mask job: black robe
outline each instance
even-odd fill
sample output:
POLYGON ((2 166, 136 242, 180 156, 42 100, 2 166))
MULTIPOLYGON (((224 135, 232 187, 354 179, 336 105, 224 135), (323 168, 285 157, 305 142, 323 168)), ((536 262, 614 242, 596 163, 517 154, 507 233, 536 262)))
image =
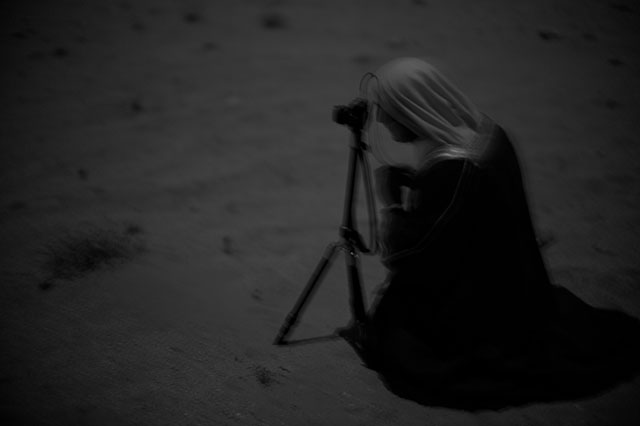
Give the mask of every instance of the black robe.
POLYGON ((517 157, 511 142, 501 127, 486 118, 474 143, 474 152, 464 156, 442 150, 417 170, 405 209, 390 209, 385 215, 382 227, 383 262, 389 270, 387 281, 370 311, 370 325, 363 355, 368 365, 378 371, 391 390, 408 398, 447 405, 509 405, 527 400, 572 396, 618 379, 631 371, 630 362, 639 352, 636 342, 638 327, 636 321, 622 314, 593 309, 551 282, 536 239, 517 157), (610 367, 595 377, 592 369, 616 361, 623 370, 614 373, 610 367), (585 382, 586 371, 591 378, 585 382))

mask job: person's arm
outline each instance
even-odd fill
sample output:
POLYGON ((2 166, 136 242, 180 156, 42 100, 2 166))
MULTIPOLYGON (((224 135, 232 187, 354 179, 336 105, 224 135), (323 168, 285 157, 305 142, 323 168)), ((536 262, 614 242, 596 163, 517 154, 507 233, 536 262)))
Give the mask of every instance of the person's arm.
POLYGON ((462 175, 464 164, 463 159, 441 161, 432 166, 427 170, 417 175, 409 191, 408 200, 405 207, 402 203, 393 203, 382 209, 382 231, 381 239, 383 259, 400 255, 418 247, 422 241, 426 238, 452 203, 462 175))

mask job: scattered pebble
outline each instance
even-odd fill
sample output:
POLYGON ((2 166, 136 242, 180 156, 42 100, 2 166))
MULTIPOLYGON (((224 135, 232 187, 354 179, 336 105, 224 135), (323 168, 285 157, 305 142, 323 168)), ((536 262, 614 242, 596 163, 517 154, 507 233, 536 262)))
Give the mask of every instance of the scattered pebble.
POLYGON ((266 387, 272 385, 275 381, 274 374, 266 368, 262 366, 254 366, 254 375, 258 382, 262 385, 266 387))
POLYGON ((368 65, 372 64, 375 60, 375 57, 371 55, 363 54, 357 54, 359 55, 354 55, 352 58, 353 62, 360 65, 368 65))
POLYGON ((144 232, 143 228, 139 225, 135 224, 130 224, 125 227, 125 234, 130 235, 139 235, 143 233, 144 232))
POLYGON ((262 301, 263 299, 262 295, 262 291, 259 289, 254 289, 251 293, 251 298, 257 301, 262 301))
POLYGON ((542 40, 547 41, 554 41, 561 40, 565 37, 562 37, 558 32, 551 30, 540 30, 539 32, 538 30, 538 35, 542 40))
POLYGON ((57 47, 53 52, 53 56, 61 58, 69 56, 69 52, 70 53, 67 48, 61 47, 57 47))
POLYGON ((185 14, 183 18, 184 18, 185 22, 192 24, 197 23, 202 21, 202 16, 198 13, 194 12, 190 12, 185 14))
POLYGON ((10 34, 14 38, 23 40, 28 38, 28 36, 25 32, 21 31, 17 31, 10 34))
POLYGON ((14 201, 8 205, 8 208, 13 211, 21 210, 26 208, 27 206, 27 204, 25 202, 21 201, 14 201))
POLYGON ((232 255, 234 250, 233 249, 232 239, 228 236, 224 236, 222 239, 222 252, 228 255, 232 255))
POLYGON ((202 45, 203 50, 208 51, 216 50, 218 49, 218 45, 216 43, 212 42, 208 41, 210 42, 204 42, 202 45))
POLYGON ((131 29, 136 32, 140 32, 139 33, 146 31, 146 27, 144 23, 140 21, 134 21, 131 25, 131 29))
POLYGON ((608 3, 609 7, 620 12, 627 13, 633 12, 632 8, 626 4, 614 2, 612 2, 608 3))
POLYGON ((130 108, 133 112, 138 113, 142 112, 144 110, 144 106, 142 104, 140 100, 136 99, 133 99, 130 104, 130 108))
POLYGON ((12 38, 23 40, 29 39, 37 35, 38 33, 37 31, 32 28, 28 27, 21 30, 15 31, 10 34, 12 38))
POLYGON ((605 107, 609 108, 610 109, 617 109, 621 107, 622 105, 619 101, 612 99, 607 99, 604 103, 605 107))
POLYGON ((602 247, 597 244, 592 245, 592 247, 596 252, 610 256, 617 256, 617 254, 613 251, 602 247))
POLYGON ((606 98, 604 99, 596 99, 594 102, 597 106, 606 108, 607 109, 614 110, 618 109, 622 107, 622 104, 618 101, 614 99, 610 98, 606 98))
POLYGON ((287 18, 281 14, 277 13, 268 13, 262 16, 261 21, 263 27, 269 29, 283 29, 288 28, 289 24, 287 18))
POLYGON ((77 174, 80 179, 84 181, 86 181, 88 178, 88 171, 82 168, 77 170, 77 174))
POLYGON ((47 280, 45 281, 44 281, 39 284, 39 288, 44 291, 45 291, 49 290, 53 288, 53 284, 51 281, 47 280))

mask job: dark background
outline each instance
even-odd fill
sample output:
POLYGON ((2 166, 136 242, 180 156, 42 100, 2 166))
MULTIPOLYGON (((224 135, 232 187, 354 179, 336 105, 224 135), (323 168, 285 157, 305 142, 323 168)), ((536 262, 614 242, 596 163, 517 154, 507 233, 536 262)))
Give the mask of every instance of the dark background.
MULTIPOLYGON (((327 243, 336 239, 342 206, 349 133, 331 121, 331 107, 356 97, 361 76, 397 56, 421 56, 432 62, 513 137, 522 160, 536 228, 547 245, 544 252, 552 278, 589 303, 640 316, 640 190, 640 50, 640 8, 632 1, 383 0, 263 1, 49 1, 7 0, 0 7, 1 84, 0 145, 0 406, 3 417, 29 424, 128 424, 487 425, 631 425, 640 423, 638 379, 591 399, 473 413, 421 406, 390 394, 343 340, 281 348, 270 344, 327 243), (81 235, 105 236, 122 256, 72 274, 58 261, 81 235)), ((349 320, 344 265, 338 261, 312 302, 295 334, 299 338, 326 335, 349 320)), ((368 294, 385 276, 376 258, 365 258, 363 268, 368 294)), ((407 152, 394 151, 395 159, 406 159, 407 152)))

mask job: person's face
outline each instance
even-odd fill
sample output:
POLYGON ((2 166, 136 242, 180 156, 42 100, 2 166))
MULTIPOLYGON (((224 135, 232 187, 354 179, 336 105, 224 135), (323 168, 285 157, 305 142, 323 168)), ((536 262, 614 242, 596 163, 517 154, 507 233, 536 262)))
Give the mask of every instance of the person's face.
POLYGON ((376 119, 388 129, 391 135, 392 139, 398 142, 410 142, 416 139, 417 135, 409 129, 394 119, 379 106, 378 105, 376 119))

